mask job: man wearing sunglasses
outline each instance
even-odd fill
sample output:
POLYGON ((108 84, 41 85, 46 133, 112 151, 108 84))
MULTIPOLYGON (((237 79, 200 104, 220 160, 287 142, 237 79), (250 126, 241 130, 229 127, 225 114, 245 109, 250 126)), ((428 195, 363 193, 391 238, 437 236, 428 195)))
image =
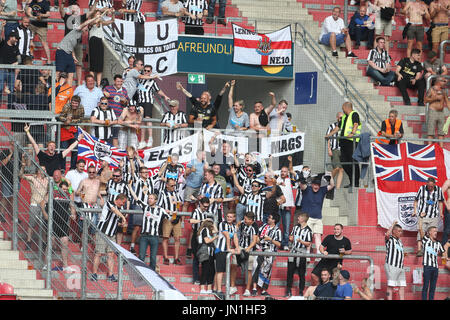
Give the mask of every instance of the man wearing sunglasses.
POLYGON ((92 124, 98 124, 103 126, 97 126, 91 127, 91 134, 97 138, 105 141, 110 144, 112 144, 112 130, 111 126, 117 124, 118 120, 116 115, 114 111, 109 107, 108 103, 108 99, 104 95, 100 100, 97 107, 92 111, 90 119, 92 124))

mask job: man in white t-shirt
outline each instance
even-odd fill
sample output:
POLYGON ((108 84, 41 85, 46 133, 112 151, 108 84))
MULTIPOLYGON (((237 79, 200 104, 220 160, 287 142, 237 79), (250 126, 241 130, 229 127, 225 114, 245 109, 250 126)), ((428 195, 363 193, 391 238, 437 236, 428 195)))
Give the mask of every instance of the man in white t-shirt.
MULTIPOLYGON (((73 190, 75 191, 77 190, 79 185, 82 180, 88 178, 88 174, 84 171, 86 164, 85 160, 81 159, 76 163, 76 169, 73 169, 68 172, 65 176, 66 179, 69 180, 73 190)), ((74 201, 77 205, 82 203, 82 199, 78 196, 74 196, 74 201)))
POLYGON ((283 237, 281 247, 282 245, 283 250, 289 250, 288 246, 289 242, 289 236, 290 232, 289 232, 291 217, 291 212, 293 207, 295 207, 292 185, 291 180, 289 175, 289 171, 288 167, 283 166, 280 171, 280 175, 277 179, 277 183, 282 191, 286 201, 281 205, 279 210, 282 224, 283 226, 283 237))
POLYGON ((162 4, 161 6, 162 12, 164 16, 171 16, 178 17, 182 16, 186 14, 186 10, 182 2, 178 0, 165 0, 162 4))
POLYGON ((347 58, 356 58, 357 56, 352 52, 351 45, 351 39, 348 30, 345 26, 343 19, 339 17, 342 10, 338 7, 335 7, 332 12, 332 15, 325 19, 322 25, 322 31, 319 37, 319 42, 324 45, 331 46, 332 52, 332 57, 338 57, 337 46, 339 46, 344 42, 346 47, 347 53, 347 58))

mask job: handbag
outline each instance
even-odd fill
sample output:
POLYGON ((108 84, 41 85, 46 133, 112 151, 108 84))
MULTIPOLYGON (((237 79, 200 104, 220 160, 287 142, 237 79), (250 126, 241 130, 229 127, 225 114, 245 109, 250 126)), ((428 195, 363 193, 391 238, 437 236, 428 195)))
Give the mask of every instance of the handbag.
POLYGON ((391 7, 384 7, 386 8, 381 8, 380 15, 381 19, 388 21, 392 20, 392 16, 393 17, 395 13, 395 9, 391 7))
POLYGON ((208 247, 205 243, 201 244, 196 253, 196 256, 199 262, 201 263, 208 260, 209 258, 209 252, 208 247))

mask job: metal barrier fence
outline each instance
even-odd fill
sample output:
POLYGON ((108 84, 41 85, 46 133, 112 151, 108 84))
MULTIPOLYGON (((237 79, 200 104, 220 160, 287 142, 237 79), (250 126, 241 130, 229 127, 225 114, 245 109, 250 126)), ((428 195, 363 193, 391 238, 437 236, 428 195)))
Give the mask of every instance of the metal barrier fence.
POLYGON ((0 126, 0 136, 9 146, 1 152, 9 162, 1 168, 0 176, 2 185, 1 202, 2 227, 12 242, 12 249, 22 251, 29 263, 45 280, 45 288, 55 290, 58 299, 155 299, 158 295, 146 279, 114 246, 96 227, 88 215, 78 209, 68 193, 62 192, 64 186, 58 186, 57 181, 51 180, 35 161, 33 156, 19 145, 3 126, 0 126), (96 254, 95 243, 100 238, 104 240, 107 252, 112 252, 108 257, 114 266, 115 257, 118 257, 118 267, 112 268, 112 273, 117 275, 116 279, 106 279, 104 263, 96 254), (92 281, 92 269, 98 261, 98 281, 92 281), (82 223, 76 224, 74 215, 78 215, 82 223))

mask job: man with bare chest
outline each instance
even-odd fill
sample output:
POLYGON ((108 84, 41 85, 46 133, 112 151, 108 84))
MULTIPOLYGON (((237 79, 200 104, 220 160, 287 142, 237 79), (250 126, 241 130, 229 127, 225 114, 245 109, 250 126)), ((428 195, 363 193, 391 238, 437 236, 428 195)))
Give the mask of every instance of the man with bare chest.
MULTIPOLYGON (((100 193, 100 179, 97 178, 97 174, 94 165, 89 166, 87 172, 89 177, 83 180, 82 180, 75 194, 77 196, 81 197, 82 203, 83 208, 98 208, 97 199, 100 198, 100 206, 104 206, 104 201, 100 193)), ((97 213, 89 212, 85 212, 85 216, 95 225, 97 221, 97 213)))
POLYGON ((103 159, 100 159, 101 168, 98 172, 98 177, 100 181, 100 193, 102 197, 106 197, 107 193, 106 186, 108 182, 112 177, 113 172, 110 168, 109 163, 105 158, 101 158, 103 159))
POLYGON ((450 0, 434 0, 430 5, 430 16, 435 26, 432 31, 432 51, 439 53, 439 44, 443 41, 448 39, 448 27, 450 11, 450 0))
MULTIPOLYGON (((445 105, 450 111, 450 106, 448 98, 448 93, 445 88, 446 84, 446 79, 443 77, 439 77, 436 81, 434 86, 429 89, 424 99, 425 103, 429 103, 429 108, 427 118, 427 130, 428 138, 431 139, 435 137, 435 132, 437 128, 438 137, 441 141, 444 137, 443 126, 445 122, 445 118, 444 109, 445 105)), ((440 146, 443 147, 443 142, 440 142, 440 146)), ((428 144, 432 144, 433 142, 429 140, 428 144)))
POLYGON ((407 57, 410 57, 413 46, 416 40, 416 48, 422 51, 422 46, 424 38, 424 19, 431 20, 430 14, 428 10, 427 5, 421 1, 414 2, 408 1, 404 9, 405 14, 409 25, 407 32, 407 57))
POLYGON ((140 127, 142 120, 143 113, 142 108, 138 108, 135 104, 131 103, 128 107, 124 109, 120 117, 119 118, 118 123, 123 126, 120 130, 118 136, 119 144, 119 148, 124 150, 129 146, 133 146, 137 151, 138 144, 138 140, 136 132, 140 127))
MULTIPOLYGON (((374 4, 376 12, 375 25, 375 39, 376 39, 384 33, 386 51, 390 51, 390 44, 389 42, 392 35, 392 22, 393 16, 390 20, 386 20, 381 17, 382 16, 381 11, 387 8, 394 8, 394 0, 375 0, 374 4)), ((376 42, 374 42, 373 46, 376 47, 376 42)))

